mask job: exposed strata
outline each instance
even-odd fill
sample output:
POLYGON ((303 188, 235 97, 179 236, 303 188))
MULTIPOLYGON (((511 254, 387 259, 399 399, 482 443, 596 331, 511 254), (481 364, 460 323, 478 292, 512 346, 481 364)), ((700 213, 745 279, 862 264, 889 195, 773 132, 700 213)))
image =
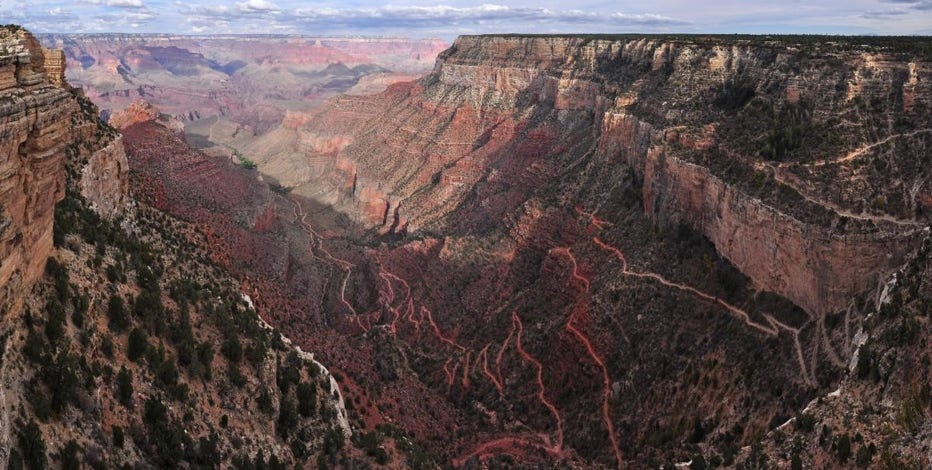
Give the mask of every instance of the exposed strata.
POLYGON ((76 158, 88 179, 74 179, 81 191, 98 209, 102 215, 111 216, 119 213, 127 198, 127 167, 121 141, 99 127, 95 112, 83 108, 77 95, 62 81, 61 56, 42 48, 34 37, 24 30, 13 27, 0 30, 0 48, 6 53, 0 57, 0 127, 4 136, 0 145, 0 190, 3 214, 0 253, 0 284, 3 288, 3 303, 16 299, 39 278, 53 245, 54 204, 64 198, 66 183, 65 158, 76 158))
POLYGON ((287 110, 302 110, 319 104, 322 100, 353 88, 364 78, 363 89, 373 80, 396 81, 428 72, 437 54, 448 46, 447 42, 435 39, 414 40, 403 38, 339 38, 292 36, 186 36, 147 34, 121 34, 59 35, 39 35, 45 46, 63 49, 71 83, 84 89, 105 114, 119 111, 140 99, 148 100, 172 117, 184 122, 216 117, 230 120, 255 132, 263 132, 279 123, 287 110))
MULTIPOLYGON (((869 240, 868 257, 875 255, 873 241, 909 232, 928 219, 906 199, 898 206, 860 206, 850 183, 805 176, 814 162, 853 154, 874 166, 876 143, 889 137, 905 148, 891 164, 928 159, 920 143, 888 133, 887 121, 861 120, 830 93, 845 94, 846 68, 832 68, 835 82, 820 82, 825 66, 805 72, 790 46, 745 43, 734 39, 463 38, 438 64, 434 74, 419 82, 395 85, 379 97, 339 97, 319 114, 290 114, 284 127, 269 134, 281 154, 298 152, 304 159, 256 161, 285 188, 273 197, 248 198, 230 169, 186 148, 178 137, 148 124, 130 126, 125 136, 142 195, 203 228, 215 255, 249 275, 244 289, 268 318, 304 348, 317 351, 339 376, 352 424, 368 431, 392 422, 452 465, 472 466, 506 453, 525 463, 649 467, 685 460, 698 448, 710 455, 754 442, 784 416, 796 414, 815 394, 834 389, 860 318, 856 310, 831 317, 807 314, 786 300, 754 288, 701 237, 676 221, 688 222, 719 244, 718 252, 749 256, 742 268, 778 271, 768 282, 814 313, 823 313, 837 283, 804 278, 812 273, 829 277, 844 266, 755 266, 768 244, 752 237, 777 237, 797 254, 821 260, 838 254, 807 253, 821 236, 869 240), (814 136, 778 159, 761 155, 774 121, 759 114, 772 104, 778 110, 807 105, 814 136), (744 102, 718 104, 728 77, 740 78, 738 63, 748 65, 755 95, 744 102), (820 142, 833 114, 860 125, 833 142, 820 142), (204 190, 210 180, 223 182, 220 195, 204 190), (780 282, 796 274, 804 279, 782 287, 780 282)), ((894 178, 865 182, 892 201, 904 194, 894 178)), ((901 109, 891 94, 871 92, 881 115, 892 116, 901 109)), ((922 130, 927 115, 909 110, 903 135, 922 130)), ((921 167, 905 186, 926 181, 921 167)), ((880 83, 897 73, 872 75, 880 83)))
MULTIPOLYGON (((844 308, 852 294, 875 286, 879 277, 902 264, 903 255, 913 249, 926 216, 921 211, 931 189, 924 170, 901 181, 872 181, 863 189, 864 178, 841 181, 807 175, 807 159, 832 158, 871 143, 865 135, 883 131, 884 124, 863 119, 855 124, 861 133, 837 123, 837 116, 858 112, 853 102, 875 102, 877 115, 908 121, 919 131, 929 125, 926 110, 932 103, 930 63, 894 53, 823 49, 804 51, 792 44, 693 38, 677 40, 640 38, 602 39, 562 37, 497 37, 462 36, 440 57, 432 74, 416 84, 394 86, 378 97, 343 97, 336 100, 302 128, 298 150, 307 154, 308 174, 315 175, 305 191, 325 203, 338 204, 363 223, 384 230, 430 230, 496 172, 502 149, 520 138, 523 143, 511 157, 545 161, 553 154, 570 151, 615 165, 624 161, 643 179, 645 210, 660 219, 687 222, 712 239, 719 251, 763 288, 786 296, 811 313, 819 314, 844 308), (778 121, 752 117, 763 103, 776 109, 803 109, 812 137, 777 165, 760 154, 760 142, 778 121), (723 83, 742 83, 751 95, 735 110, 719 103, 729 92, 723 83), (770 174, 779 181, 769 193, 750 186, 751 176, 768 179, 770 174), (875 195, 898 200, 899 208, 881 208, 862 201, 875 195), (522 130, 543 122, 548 124, 522 136, 522 130), (819 134, 844 132, 830 142, 819 134), (735 123, 745 121, 747 129, 735 129, 735 123)), ((907 145, 902 162, 929 162, 924 141, 907 145)))

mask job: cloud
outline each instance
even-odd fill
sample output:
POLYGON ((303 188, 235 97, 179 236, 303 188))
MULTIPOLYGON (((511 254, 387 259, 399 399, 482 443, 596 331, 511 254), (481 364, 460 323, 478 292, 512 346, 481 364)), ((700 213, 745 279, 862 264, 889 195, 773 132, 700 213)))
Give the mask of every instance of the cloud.
POLYGON ((891 10, 876 10, 864 12, 861 17, 866 19, 877 20, 889 19, 895 17, 903 16, 904 15, 909 14, 909 10, 897 9, 891 10))
POLYGON ((280 11, 279 7, 273 3, 267 0, 248 0, 241 3, 237 3, 236 5, 240 11, 247 13, 263 13, 276 12, 280 11))
POLYGON ((107 0, 107 5, 112 7, 123 8, 128 8, 138 9, 146 7, 141 0, 107 0))
POLYGON ((901 17, 905 15, 912 14, 916 11, 928 11, 932 10, 932 0, 881 0, 882 3, 896 5, 894 8, 879 10, 871 10, 862 14, 860 17, 871 20, 887 20, 894 18, 901 17))
POLYGON ((430 27, 467 24, 487 25, 491 23, 531 23, 598 24, 614 26, 672 26, 689 24, 688 22, 657 14, 634 14, 619 12, 585 12, 578 10, 567 10, 557 11, 544 8, 522 7, 511 7, 503 5, 485 4, 473 7, 456 7, 443 5, 429 6, 387 6, 379 8, 299 8, 293 11, 296 20, 305 23, 336 23, 349 27, 370 27, 374 25, 381 25, 387 27, 430 27))
POLYGON ((69 3, 61 0, 0 0, 0 16, 38 31, 71 32, 128 31, 193 33, 268 33, 386 35, 431 35, 451 38, 458 34, 500 33, 647 32, 770 33, 929 34, 932 23, 932 0, 822 0, 818 2, 747 0, 707 0, 701 6, 679 0, 651 0, 647 2, 594 0, 484 0, 485 4, 472 0, 280 0, 75 0, 69 3), (131 16, 127 13, 142 13, 142 17, 131 16))
POLYGON ((880 0, 884 3, 903 5, 915 10, 926 11, 932 10, 932 0, 880 0))

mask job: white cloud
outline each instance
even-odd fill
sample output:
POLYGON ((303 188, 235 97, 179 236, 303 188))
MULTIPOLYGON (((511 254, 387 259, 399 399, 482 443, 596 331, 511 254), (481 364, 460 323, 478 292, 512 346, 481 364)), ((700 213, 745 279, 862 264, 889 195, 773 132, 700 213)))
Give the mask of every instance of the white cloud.
POLYGON ((236 4, 240 11, 251 13, 259 13, 276 12, 280 11, 279 7, 273 3, 267 0, 248 0, 244 2, 236 4))
POLYGON ((181 0, 45 0, 0 0, 0 16, 39 31, 64 31, 83 32, 100 31, 191 32, 194 26, 203 32, 232 33, 280 32, 311 34, 403 35, 436 35, 451 39, 454 35, 504 32, 551 33, 591 32, 596 33, 638 32, 783 33, 902 34, 929 33, 932 22, 932 0, 822 0, 818 2, 747 0, 706 0, 701 6, 680 0, 651 0, 647 2, 592 0, 412 0, 181 0), (127 13, 151 13, 151 17, 131 17, 127 13))
POLYGON ((107 5, 112 7, 125 8, 142 8, 145 6, 141 0, 107 0, 107 5))
POLYGON ((578 10, 566 10, 560 11, 543 8, 521 7, 512 7, 494 4, 485 4, 472 7, 456 7, 444 5, 426 6, 388 6, 377 8, 297 8, 293 13, 297 20, 339 22, 351 27, 366 27, 378 24, 386 26, 413 27, 452 25, 467 23, 484 24, 490 22, 520 22, 617 25, 668 26, 688 24, 688 22, 657 14, 634 14, 619 12, 585 12, 578 10))

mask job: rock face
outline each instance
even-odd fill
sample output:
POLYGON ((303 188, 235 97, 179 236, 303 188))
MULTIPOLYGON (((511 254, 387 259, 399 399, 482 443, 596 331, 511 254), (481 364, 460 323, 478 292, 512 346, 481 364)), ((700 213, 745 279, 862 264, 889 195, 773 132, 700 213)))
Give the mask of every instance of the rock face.
POLYGON ((887 181, 833 180, 816 172, 844 173, 881 157, 886 145, 900 147, 892 165, 928 167, 930 134, 927 110, 932 102, 930 62, 881 47, 860 51, 820 46, 712 39, 460 37, 439 59, 432 75, 416 83, 396 86, 378 97, 344 97, 334 101, 301 129, 309 173, 313 176, 305 191, 328 203, 339 203, 360 222, 384 230, 430 230, 490 179, 505 147, 518 151, 511 156, 539 162, 526 165, 531 174, 507 175, 521 185, 554 154, 572 151, 601 160, 604 165, 628 164, 643 181, 644 210, 659 220, 688 223, 710 238, 720 252, 763 288, 784 295, 814 315, 843 309, 851 295, 876 285, 878 278, 903 263, 903 256, 915 248, 920 228, 927 220, 922 197, 930 191, 928 170, 887 181), (857 120, 854 132, 838 119, 868 109, 877 117, 857 120), (902 123, 904 127, 887 130, 880 119, 902 123))
POLYGON ((703 455, 725 460, 801 410, 809 400, 836 387, 867 309, 857 296, 910 252, 928 221, 930 123, 927 57, 907 42, 863 39, 867 45, 804 43, 759 38, 525 37, 461 37, 423 80, 393 85, 377 96, 338 96, 322 110, 289 114, 281 127, 263 137, 271 151, 259 159, 250 147, 236 147, 274 186, 267 192, 224 155, 192 152, 180 137, 148 122, 130 126, 124 133, 140 198, 195 224, 206 234, 213 257, 245 274, 247 293, 272 324, 338 371, 352 422, 371 432, 390 422, 444 463, 468 468, 525 463, 542 466, 653 468, 703 455))
POLYGON ((65 161, 74 158, 84 177, 74 179, 81 193, 93 203, 104 217, 119 214, 127 199, 127 167, 121 141, 98 125, 94 105, 79 97, 62 82, 62 69, 54 67, 62 64, 61 55, 42 49, 36 39, 26 31, 12 27, 0 30, 0 44, 6 55, 0 56, 0 128, 4 137, 0 143, 0 201, 2 205, 2 227, 0 253, 0 284, 3 288, 3 304, 20 297, 15 294, 29 288, 41 274, 53 244, 54 204, 64 197, 66 186, 65 161))
POLYGON ((143 122, 153 121, 159 118, 159 110, 146 101, 140 100, 131 104, 121 111, 111 115, 108 121, 111 126, 121 130, 131 126, 131 125, 143 122))

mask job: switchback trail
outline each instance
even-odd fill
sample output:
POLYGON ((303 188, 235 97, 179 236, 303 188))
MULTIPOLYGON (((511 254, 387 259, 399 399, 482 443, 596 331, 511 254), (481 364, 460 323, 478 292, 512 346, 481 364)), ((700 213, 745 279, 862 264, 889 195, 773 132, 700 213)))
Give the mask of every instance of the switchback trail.
POLYGON ((553 414, 556 422, 556 441, 552 447, 553 451, 557 453, 561 452, 562 450, 564 436, 563 431, 563 421, 558 409, 546 398, 546 388, 543 382, 543 365, 535 358, 528 353, 522 346, 523 325, 517 313, 513 311, 512 320, 517 328, 516 347, 521 357, 527 362, 532 364, 536 369, 536 381, 539 389, 538 394, 539 401, 553 414))
POLYGON ((583 345, 589 355, 601 371, 603 386, 603 401, 602 405, 603 421, 607 430, 616 462, 619 467, 623 466, 624 461, 613 425, 610 410, 611 380, 606 366, 603 359, 592 344, 589 336, 573 324, 580 317, 586 315, 586 304, 591 285, 589 280, 579 273, 579 266, 575 257, 569 247, 555 249, 554 252, 564 253, 572 263, 572 278, 582 284, 583 288, 580 292, 579 297, 566 323, 566 329, 575 336, 583 345))
POLYGON ((593 241, 597 246, 614 254, 621 264, 622 270, 622 275, 631 277, 651 279, 663 285, 689 293, 698 297, 718 304, 740 319, 748 326, 770 336, 778 336, 781 330, 787 331, 792 335, 800 368, 800 376, 808 386, 814 385, 814 380, 810 375, 806 365, 799 337, 799 329, 782 323, 770 314, 762 314, 768 325, 760 324, 751 319, 750 314, 744 310, 727 302, 719 297, 703 292, 691 286, 670 281, 659 274, 652 272, 639 272, 630 270, 623 253, 616 247, 606 243, 598 237, 593 237, 593 241))
POLYGON ((796 181, 796 177, 784 168, 773 164, 760 164, 770 169, 776 182, 792 189, 808 202, 825 208, 837 214, 851 219, 875 222, 886 222, 901 226, 920 229, 926 226, 923 222, 901 219, 888 215, 873 215, 860 213, 855 213, 842 207, 835 203, 815 196, 805 189, 796 181))
POLYGON ((888 143, 893 140, 899 138, 911 137, 925 133, 932 133, 932 129, 921 129, 906 133, 892 134, 881 140, 858 148, 839 158, 818 160, 802 166, 823 166, 831 164, 847 162, 855 159, 875 148, 888 143))
POLYGON ((345 271, 345 275, 342 281, 340 289, 340 300, 352 316, 352 318, 363 331, 367 331, 369 328, 364 327, 357 311, 346 298, 345 293, 347 284, 355 265, 347 260, 335 257, 325 246, 323 242, 324 238, 306 221, 307 215, 299 201, 293 198, 289 198, 293 205, 294 215, 294 222, 299 224, 311 237, 310 248, 310 252, 313 257, 336 265, 345 271), (318 256, 317 251, 323 253, 325 257, 318 256))
MULTIPOLYGON (((875 215, 854 213, 830 201, 814 196, 800 184, 796 176, 788 170, 793 163, 758 163, 754 166, 769 168, 772 172, 774 179, 779 183, 793 189, 805 199, 812 203, 826 208, 848 218, 875 222, 880 221, 907 227, 925 227, 924 223, 918 221, 901 219, 887 215, 875 215)), ((892 134, 878 141, 860 147, 838 158, 824 159, 805 164, 800 164, 801 167, 820 167, 833 164, 845 163, 856 159, 876 148, 889 143, 895 139, 912 137, 921 134, 932 133, 932 129, 927 128, 906 133, 892 134)))

